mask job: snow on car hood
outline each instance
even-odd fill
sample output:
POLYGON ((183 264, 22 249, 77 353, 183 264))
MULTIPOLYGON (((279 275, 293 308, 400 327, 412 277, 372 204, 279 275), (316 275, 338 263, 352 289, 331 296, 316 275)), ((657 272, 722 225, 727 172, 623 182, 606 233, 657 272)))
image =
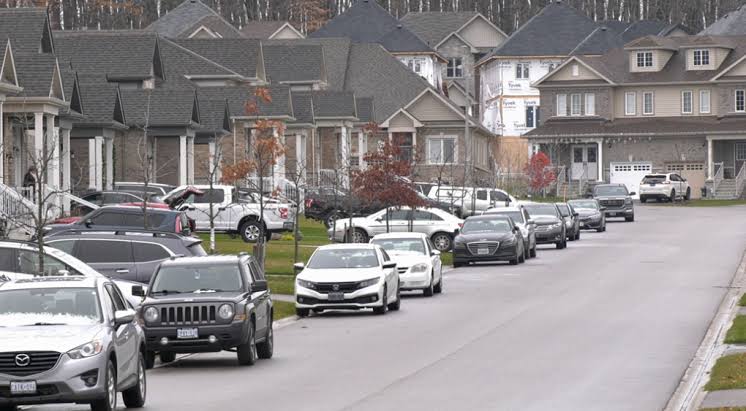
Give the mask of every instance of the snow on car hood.
POLYGON ((305 268, 298 276, 298 278, 304 280, 314 282, 349 282, 360 281, 382 276, 382 270, 378 267, 371 268, 359 268, 323 269, 319 269, 305 268))
POLYGON ((0 339, 4 351, 12 352, 37 351, 55 351, 64 353, 93 340, 96 335, 102 328, 102 324, 91 324, 89 325, 65 325, 0 327, 0 339))

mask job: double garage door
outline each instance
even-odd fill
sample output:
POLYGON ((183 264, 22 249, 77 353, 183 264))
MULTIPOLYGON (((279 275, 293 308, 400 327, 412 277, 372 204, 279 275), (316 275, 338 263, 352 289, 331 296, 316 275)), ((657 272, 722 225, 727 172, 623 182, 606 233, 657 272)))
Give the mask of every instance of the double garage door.
MULTIPOLYGON (((639 199, 639 185, 646 174, 654 173, 652 162, 622 162, 622 163, 610 163, 610 182, 625 184, 628 190, 636 193, 634 199, 639 199)), ((691 187, 691 192, 692 198, 699 198, 703 186, 705 181, 705 167, 704 163, 696 162, 677 162, 665 164, 665 173, 676 173, 688 180, 691 187)))

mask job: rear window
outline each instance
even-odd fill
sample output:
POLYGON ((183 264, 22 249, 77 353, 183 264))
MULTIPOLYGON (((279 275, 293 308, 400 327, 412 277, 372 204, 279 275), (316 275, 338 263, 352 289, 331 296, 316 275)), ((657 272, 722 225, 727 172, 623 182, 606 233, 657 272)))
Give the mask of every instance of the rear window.
POLYGON ((84 262, 89 263, 130 263, 133 261, 131 243, 127 241, 114 241, 97 239, 97 240, 86 241, 85 246, 80 248, 78 258, 84 262))
POLYGON ((648 175, 643 178, 642 183, 645 184, 657 184, 664 183, 666 180, 666 176, 662 175, 648 175))
POLYGON ((134 262, 148 262, 166 259, 170 257, 170 253, 158 244, 148 243, 133 242, 134 262))

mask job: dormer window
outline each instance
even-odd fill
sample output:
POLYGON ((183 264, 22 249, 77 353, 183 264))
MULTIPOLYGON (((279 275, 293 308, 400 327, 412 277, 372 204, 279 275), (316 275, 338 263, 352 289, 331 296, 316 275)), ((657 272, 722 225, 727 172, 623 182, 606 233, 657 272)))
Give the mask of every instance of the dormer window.
POLYGON ((647 52, 637 52, 636 58, 637 60, 637 67, 652 67, 653 65, 653 53, 649 51, 645 51, 647 52))
POLYGON ((704 49, 702 50, 694 50, 693 55, 693 66, 708 66, 710 63, 710 59, 709 50, 704 49))

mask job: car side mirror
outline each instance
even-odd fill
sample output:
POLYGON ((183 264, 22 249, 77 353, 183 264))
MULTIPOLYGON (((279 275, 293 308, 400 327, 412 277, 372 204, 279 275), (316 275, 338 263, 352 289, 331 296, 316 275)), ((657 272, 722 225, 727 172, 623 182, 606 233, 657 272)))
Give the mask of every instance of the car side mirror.
POLYGON ((599 210, 601 211, 605 211, 606 209, 606 207, 600 207, 599 210))
POLYGON ((578 217, 579 215, 579 213, 577 212, 573 212, 573 214, 571 214, 575 217, 578 217))
POLYGON ((131 323, 134 321, 136 313, 134 310, 129 309, 127 310, 120 310, 115 312, 114 317, 114 323, 116 327, 131 323))
POLYGON ((132 288, 132 295, 136 297, 145 297, 145 288, 142 287, 144 286, 138 285, 133 285, 132 288))
POLYGON ((387 262, 383 263, 382 268, 385 269, 392 269, 396 267, 396 263, 391 261, 389 262, 387 262))
POLYGON ((441 254, 442 253, 438 250, 431 250, 431 251, 430 255, 433 256, 440 256, 441 254))
POLYGON ((460 233, 460 228, 459 230, 458 228, 454 230, 454 236, 458 236, 460 233))
POLYGON ((87 227, 89 227, 93 225, 93 221, 91 219, 87 219, 86 221, 85 219, 84 225, 87 227))
POLYGON ((256 292, 267 291, 268 289, 268 284, 266 280, 257 280, 252 284, 251 289, 252 292, 256 292))
POLYGON ((632 196, 636 195, 636 192, 631 192, 627 195, 632 196))
POLYGON ((296 273, 304 270, 305 268, 305 264, 302 262, 298 262, 293 265, 294 270, 296 273))

